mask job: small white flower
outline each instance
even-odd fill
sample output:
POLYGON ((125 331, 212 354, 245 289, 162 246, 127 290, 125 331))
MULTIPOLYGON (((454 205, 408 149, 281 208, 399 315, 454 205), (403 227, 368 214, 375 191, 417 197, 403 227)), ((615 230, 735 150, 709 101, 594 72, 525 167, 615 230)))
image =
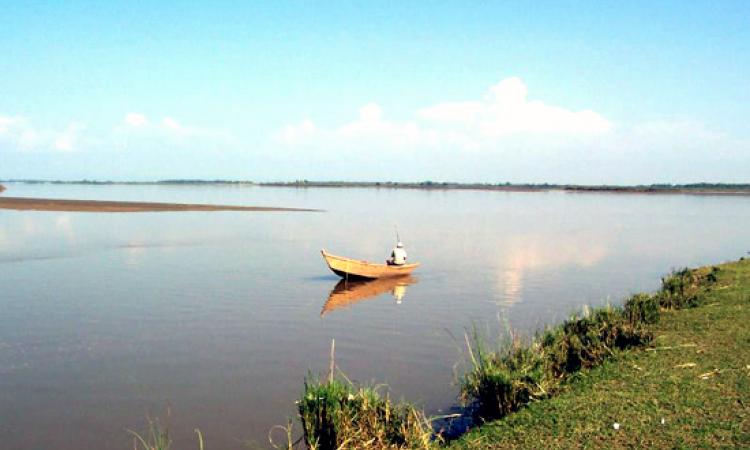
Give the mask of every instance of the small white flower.
POLYGON ((664 425, 665 423, 665 419, 663 418, 661 418, 661 424, 664 425))
POLYGON ((354 400, 355 396, 352 394, 350 394, 349 393, 348 398, 349 401, 354 400))
POLYGON ((620 424, 619 423, 615 423, 614 422, 613 427, 615 430, 619 430, 620 426, 620 424))

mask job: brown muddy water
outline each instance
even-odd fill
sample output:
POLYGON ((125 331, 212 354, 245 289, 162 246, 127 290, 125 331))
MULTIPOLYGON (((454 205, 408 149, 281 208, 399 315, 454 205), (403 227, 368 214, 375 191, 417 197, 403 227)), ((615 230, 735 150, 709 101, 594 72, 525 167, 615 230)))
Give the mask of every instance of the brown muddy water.
POLYGON ((630 293, 657 288, 660 276, 674 267, 699 265, 739 258, 750 249, 750 197, 736 197, 355 189, 309 189, 220 186, 90 186, 8 184, 7 195, 50 198, 252 205, 326 209, 326 213, 250 212, 74 213, 0 210, 0 441, 5 449, 121 449, 133 447, 125 428, 142 429, 146 415, 163 417, 168 408, 177 449, 195 447, 194 427, 203 430, 209 448, 242 449, 247 441, 266 448, 269 429, 293 416, 305 373, 326 371, 331 338, 336 338, 336 362, 352 380, 386 382, 395 395, 415 402, 436 415, 456 404, 455 370, 462 370, 463 331, 475 325, 493 335, 509 327, 527 335, 588 305, 614 304, 630 293), (393 286, 337 287, 339 279, 327 270, 318 250, 376 261, 384 259, 393 245, 396 224, 412 260, 423 263, 410 280, 393 286))

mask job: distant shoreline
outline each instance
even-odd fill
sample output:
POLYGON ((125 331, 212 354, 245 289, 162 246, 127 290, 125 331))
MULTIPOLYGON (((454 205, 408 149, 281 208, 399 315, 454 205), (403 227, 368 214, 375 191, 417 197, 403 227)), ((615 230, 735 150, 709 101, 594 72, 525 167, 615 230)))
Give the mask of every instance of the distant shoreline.
POLYGON ((733 184, 725 183, 656 184, 644 185, 589 185, 537 183, 496 183, 463 183, 426 181, 418 182, 363 182, 341 181, 316 181, 300 180, 288 182, 263 182, 228 180, 189 180, 129 181, 110 181, 84 180, 72 181, 11 179, 0 181, 7 183, 71 185, 137 185, 188 186, 234 186, 300 188, 363 188, 429 190, 472 190, 510 192, 542 192, 557 191, 575 193, 612 193, 635 194, 666 194, 750 196, 750 183, 733 184))
POLYGON ((77 212, 159 212, 180 211, 184 212, 193 211, 237 211, 260 212, 316 212, 321 210, 294 208, 222 205, 166 203, 147 202, 107 201, 83 200, 48 199, 38 198, 9 197, 0 196, 0 209, 42 211, 77 212))
POLYGON ((363 188, 429 190, 435 191, 464 190, 510 192, 549 192, 553 191, 575 193, 609 193, 632 194, 668 194, 750 196, 750 185, 660 185, 638 186, 597 186, 575 185, 537 184, 490 184, 425 182, 417 183, 380 182, 265 182, 256 184, 262 187, 311 188, 363 188))

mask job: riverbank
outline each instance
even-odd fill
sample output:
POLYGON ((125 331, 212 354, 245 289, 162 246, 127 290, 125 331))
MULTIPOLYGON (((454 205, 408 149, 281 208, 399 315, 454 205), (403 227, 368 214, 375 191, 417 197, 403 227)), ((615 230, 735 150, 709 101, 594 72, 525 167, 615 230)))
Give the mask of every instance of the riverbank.
POLYGON ((578 372, 565 382, 559 395, 531 404, 504 418, 481 426, 450 445, 451 449, 520 448, 629 448, 636 447, 681 448, 750 447, 750 330, 746 327, 750 320, 750 260, 721 264, 716 284, 701 295, 699 307, 679 310, 662 310, 660 322, 650 325, 655 340, 648 347, 620 352, 596 368, 578 372))
POLYGON ((318 212, 321 210, 309 209, 274 207, 244 206, 225 205, 169 203, 147 202, 105 201, 55 199, 12 197, 0 197, 0 209, 18 210, 74 212, 159 212, 180 211, 184 212, 191 211, 237 211, 260 212, 318 212))

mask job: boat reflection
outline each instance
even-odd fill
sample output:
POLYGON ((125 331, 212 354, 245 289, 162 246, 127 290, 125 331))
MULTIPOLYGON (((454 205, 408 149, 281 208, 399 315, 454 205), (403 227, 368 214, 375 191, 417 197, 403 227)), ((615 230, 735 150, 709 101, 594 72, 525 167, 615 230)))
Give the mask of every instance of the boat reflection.
POLYGON ((404 276, 402 277, 394 277, 363 281, 352 281, 342 280, 338 282, 331 292, 321 311, 321 316, 336 309, 340 309, 377 296, 390 291, 397 304, 401 303, 405 295, 407 286, 417 283, 417 279, 411 276, 404 276))

